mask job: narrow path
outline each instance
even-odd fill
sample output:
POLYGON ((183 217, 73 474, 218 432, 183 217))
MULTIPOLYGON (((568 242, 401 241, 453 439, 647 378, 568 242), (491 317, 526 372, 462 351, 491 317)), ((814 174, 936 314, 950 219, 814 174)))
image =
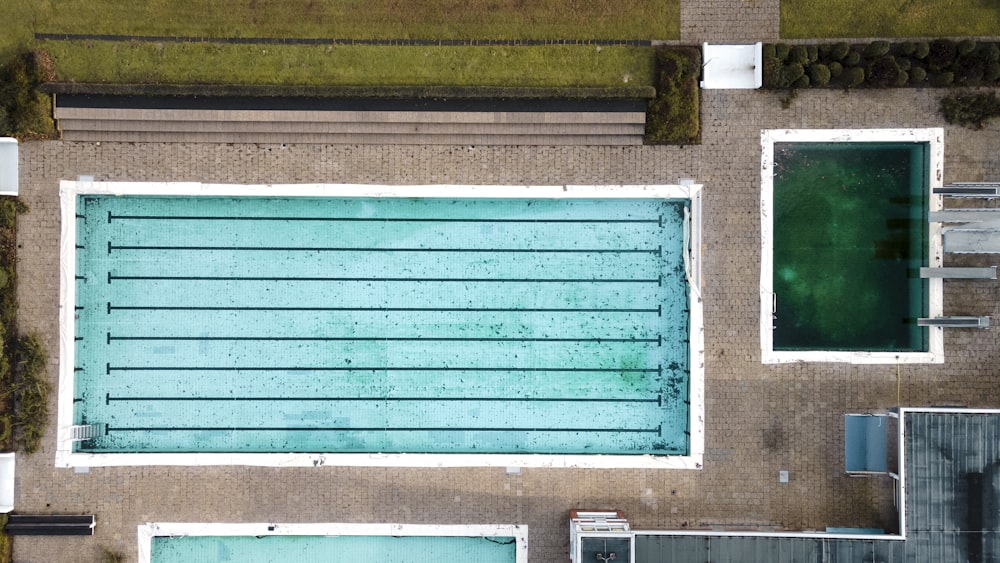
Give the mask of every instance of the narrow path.
POLYGON ((760 41, 775 41, 779 39, 780 27, 780 0, 686 0, 681 2, 680 29, 681 44, 699 44, 703 42, 720 43, 748 43, 760 41))

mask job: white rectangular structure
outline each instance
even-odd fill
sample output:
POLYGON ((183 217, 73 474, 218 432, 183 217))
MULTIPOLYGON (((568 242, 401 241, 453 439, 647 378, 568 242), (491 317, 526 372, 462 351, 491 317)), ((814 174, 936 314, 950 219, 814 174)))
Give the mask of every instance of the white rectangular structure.
POLYGON ((17 139, 8 137, 0 137, 0 195, 4 195, 17 196, 19 191, 19 147, 17 139))
POLYGON ((763 71, 762 43, 759 42, 751 45, 711 45, 707 43, 703 43, 702 68, 703 79, 700 84, 702 89, 758 89, 762 87, 763 71))

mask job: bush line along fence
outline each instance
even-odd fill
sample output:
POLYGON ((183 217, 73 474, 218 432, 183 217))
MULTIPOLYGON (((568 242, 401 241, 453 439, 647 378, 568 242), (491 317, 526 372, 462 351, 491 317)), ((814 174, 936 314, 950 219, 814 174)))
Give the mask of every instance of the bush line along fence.
POLYGON ((763 67, 764 87, 772 89, 823 88, 855 88, 983 86, 1000 86, 1000 44, 993 42, 980 42, 970 39, 961 40, 940 39, 932 41, 905 41, 901 42, 875 41, 865 44, 852 44, 844 42, 810 45, 766 44, 763 48, 763 67))

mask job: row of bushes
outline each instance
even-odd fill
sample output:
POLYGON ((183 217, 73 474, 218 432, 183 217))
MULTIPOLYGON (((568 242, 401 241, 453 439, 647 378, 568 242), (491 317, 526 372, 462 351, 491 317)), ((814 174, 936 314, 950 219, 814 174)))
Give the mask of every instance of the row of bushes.
POLYGON ((39 448, 48 416, 48 396, 50 388, 45 372, 46 353, 40 339, 35 335, 19 335, 16 328, 17 302, 15 234, 18 214, 26 212, 28 208, 16 198, 4 197, 0 199, 0 449, 5 451, 16 449, 28 454, 34 453, 39 448))
POLYGON ((699 79, 701 71, 701 52, 697 47, 681 46, 679 47, 662 47, 656 50, 656 97, 648 103, 646 122, 645 142, 651 144, 699 144, 701 140, 700 117, 699 79))
POLYGON ((920 41, 889 42, 880 40, 865 44, 850 44, 843 42, 814 45, 766 44, 763 49, 763 65, 764 87, 777 89, 815 87, 832 87, 843 88, 870 87, 874 88, 901 87, 1000 86, 1000 44, 993 42, 980 42, 970 39, 958 41, 939 39, 930 42, 920 41))

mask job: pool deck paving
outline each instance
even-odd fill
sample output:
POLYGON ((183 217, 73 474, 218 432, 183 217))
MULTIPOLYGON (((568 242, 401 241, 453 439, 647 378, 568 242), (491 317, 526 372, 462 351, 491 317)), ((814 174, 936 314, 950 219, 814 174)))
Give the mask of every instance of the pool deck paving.
MULTIPOLYGON (((827 526, 891 528, 892 491, 885 480, 848 478, 843 472, 843 414, 907 406, 948 405, 1000 407, 998 330, 946 332, 946 364, 934 365, 761 364, 759 339, 760 179, 760 129, 945 127, 945 182, 1000 179, 1000 126, 974 131, 944 125, 936 110, 941 91, 911 90, 801 92, 789 109, 781 109, 780 94, 760 91, 702 91, 703 144, 699 146, 576 147, 184 144, 162 143, 27 142, 21 146, 21 196, 32 209, 18 221, 20 329, 40 333, 49 351, 49 378, 56 386, 58 361, 59 223, 58 181, 88 174, 100 180, 256 183, 509 184, 664 184, 691 177, 704 184, 704 289, 706 361, 706 457, 703 471, 528 468, 511 475, 501 468, 427 469, 386 468, 138 467, 91 468, 88 474, 54 468, 56 393, 52 393, 50 431, 37 454, 18 457, 16 509, 22 513, 95 513, 98 521, 95 537, 16 537, 15 562, 88 562, 98 560, 101 545, 135 556, 136 526, 146 522, 387 522, 457 524, 523 524, 528 526, 531 562, 568 560, 567 512, 573 508, 622 509, 636 530, 717 527, 822 529, 827 526), (789 484, 778 483, 778 470, 790 470, 789 484)), ((778 1, 682 2, 683 42, 776 39, 778 1)), ((949 280, 945 282, 945 313, 1000 316, 1000 288, 995 281, 949 280)), ((945 266, 994 266, 996 256, 947 255, 945 266)))

